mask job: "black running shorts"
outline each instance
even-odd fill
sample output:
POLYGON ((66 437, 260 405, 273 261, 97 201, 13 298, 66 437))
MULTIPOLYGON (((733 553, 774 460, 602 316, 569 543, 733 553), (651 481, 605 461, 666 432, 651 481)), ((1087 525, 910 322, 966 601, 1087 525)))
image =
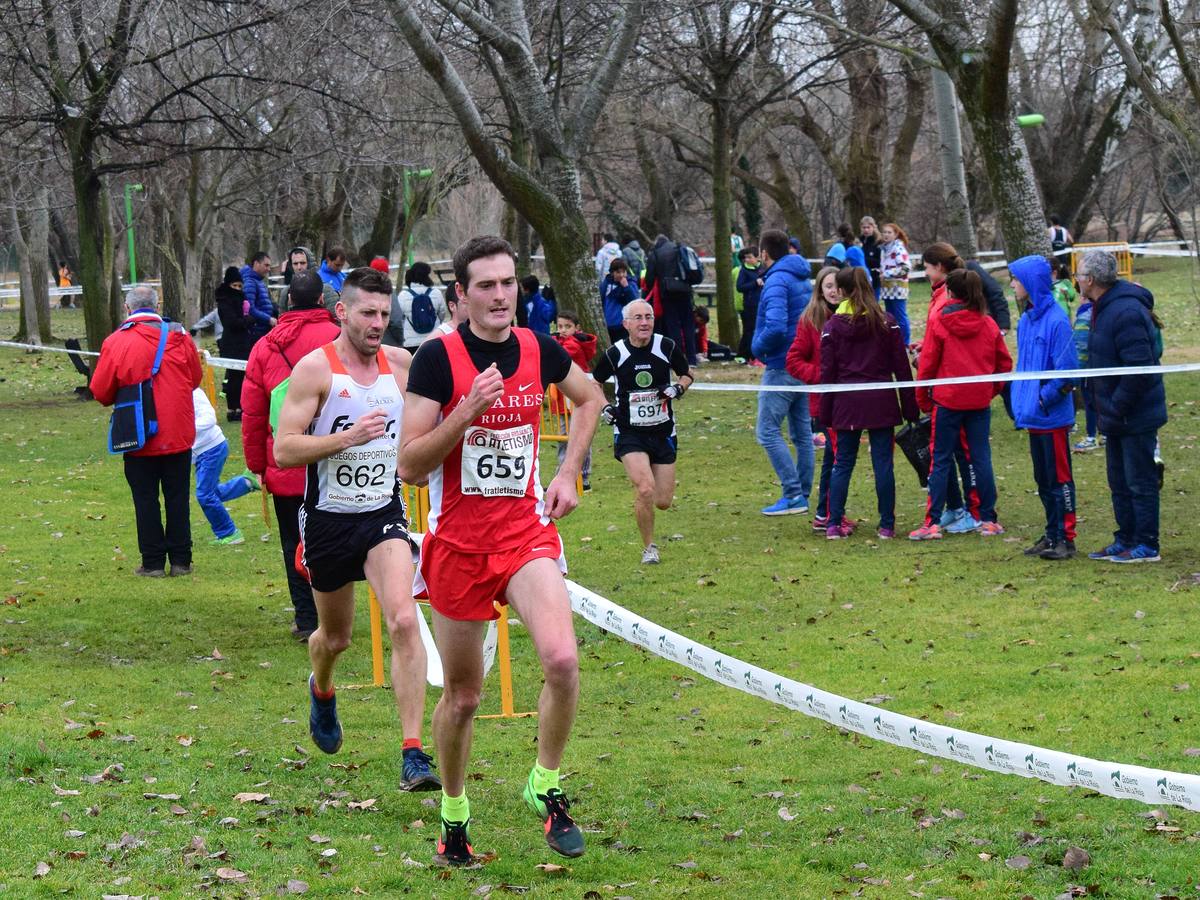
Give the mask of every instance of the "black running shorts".
POLYGON ((296 568, 308 578, 315 591, 335 592, 348 583, 365 580, 364 566, 367 555, 372 548, 387 540, 407 540, 412 546, 403 500, 397 499, 380 509, 362 513, 334 513, 302 507, 300 514, 301 542, 297 551, 296 568))
POLYGON ((626 454, 636 452, 648 454, 651 465, 672 464, 676 462, 676 439, 674 435, 640 435, 633 428, 618 434, 614 442, 614 457, 619 460, 626 454))

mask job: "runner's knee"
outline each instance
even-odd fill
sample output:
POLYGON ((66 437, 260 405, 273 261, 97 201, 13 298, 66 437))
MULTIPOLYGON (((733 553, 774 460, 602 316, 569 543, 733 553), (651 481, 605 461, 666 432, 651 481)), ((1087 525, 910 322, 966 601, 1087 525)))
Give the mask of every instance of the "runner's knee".
POLYGON ((481 703, 481 688, 477 686, 455 685, 447 679, 441 700, 451 717, 457 720, 469 720, 475 713, 481 703))
POLYGON ((347 632, 339 632, 323 631, 323 642, 327 650, 335 655, 345 652, 351 645, 351 635, 347 632))
POLYGON ((386 617, 386 622, 389 638, 395 641, 399 638, 415 636, 419 634, 416 616, 415 604, 410 602, 402 604, 392 604, 386 617))
POLYGON ((574 643, 565 643, 560 647, 555 647, 543 654, 542 665, 546 682, 560 688, 565 687, 572 687, 578 684, 578 658, 574 643))

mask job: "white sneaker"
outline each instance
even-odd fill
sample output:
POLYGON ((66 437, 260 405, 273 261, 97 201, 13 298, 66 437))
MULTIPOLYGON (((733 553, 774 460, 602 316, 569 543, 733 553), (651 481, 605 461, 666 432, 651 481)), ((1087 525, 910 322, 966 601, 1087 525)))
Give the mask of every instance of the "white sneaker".
POLYGON ((641 562, 644 564, 660 564, 659 550, 655 543, 650 543, 644 549, 641 562))

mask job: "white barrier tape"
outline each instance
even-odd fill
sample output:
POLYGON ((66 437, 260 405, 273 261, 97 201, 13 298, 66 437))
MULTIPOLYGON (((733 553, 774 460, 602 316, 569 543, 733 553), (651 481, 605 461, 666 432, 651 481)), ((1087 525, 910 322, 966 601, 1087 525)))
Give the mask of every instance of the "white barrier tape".
MULTIPOLYGON (((1167 374, 1200 371, 1200 362, 1168 365, 1075 369, 1055 371, 1013 372, 985 375, 919 380, 904 382, 879 382, 847 384, 821 384, 800 386, 696 382, 688 389, 713 392, 835 393, 966 384, 1062 379, 1081 380, 1089 378, 1143 374, 1167 374)), ((75 353, 85 356, 99 356, 96 352, 4 341, 0 341, 0 347, 6 347, 64 353, 75 353)), ((203 351, 208 364, 216 368, 246 370, 247 360, 216 357, 203 351)))
POLYGON ((1053 380, 1054 379, 1081 380, 1089 378, 1143 374, 1164 374, 1200 371, 1200 362, 1168 365, 1074 369, 1056 371, 1012 372, 1000 374, 906 381, 878 382, 855 384, 821 384, 797 386, 779 385, 725 384, 706 382, 695 382, 688 390, 719 392, 762 392, 785 393, 803 392, 816 394, 923 387, 1000 382, 1053 380))
POLYGON ((588 621, 663 658, 674 661, 714 681, 859 734, 911 750, 987 770, 1042 780, 1056 785, 1084 787, 1117 799, 1132 799, 1149 804, 1169 804, 1200 811, 1200 775, 1101 761, 943 726, 829 693, 723 654, 658 625, 569 580, 567 584, 573 610, 588 621))

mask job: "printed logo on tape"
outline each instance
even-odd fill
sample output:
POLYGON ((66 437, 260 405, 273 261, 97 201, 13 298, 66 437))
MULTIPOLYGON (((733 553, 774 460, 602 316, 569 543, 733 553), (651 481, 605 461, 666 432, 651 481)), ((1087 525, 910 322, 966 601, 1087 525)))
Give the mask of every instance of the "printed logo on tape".
POLYGON ((1070 783, 1089 787, 1100 792, 1104 792, 1105 788, 1095 771, 1089 768, 1079 766, 1078 760, 1073 760, 1065 767, 1070 783))
POLYGON ((769 700, 771 699, 771 692, 760 676, 751 668, 747 668, 744 673, 744 687, 748 691, 769 700))
POLYGON ((895 743, 901 743, 902 739, 900 734, 893 721, 888 717, 881 713, 876 715, 872 721, 875 730, 882 738, 895 743))
POLYGON ((990 764, 999 769, 1013 773, 1020 773, 1020 769, 1011 755, 1006 751, 1001 748, 996 748, 994 744, 989 744, 985 749, 985 756, 990 764))
POLYGON ((689 646, 686 651, 685 658, 685 664, 702 674, 709 675, 709 669, 700 652, 698 652, 694 646, 689 646))
POLYGON ((1045 760, 1038 758, 1035 753, 1031 752, 1025 756, 1024 760, 1026 768, 1026 772, 1046 781, 1057 784, 1062 783, 1058 776, 1055 773, 1050 763, 1045 760))
POLYGON ((1185 785, 1172 781, 1167 776, 1157 780, 1156 785, 1161 799, 1195 809, 1195 802, 1191 793, 1185 785))
POLYGON ((723 658, 718 658, 714 664, 714 672, 717 677, 726 683, 736 687, 739 682, 736 672, 729 664, 724 662, 723 658))
POLYGON ((815 715, 824 719, 832 724, 834 720, 833 714, 824 701, 816 696, 815 693, 809 693, 805 698, 805 702, 809 710, 815 715))
POLYGON ((623 637, 626 637, 625 623, 620 614, 614 609, 610 609, 605 613, 604 623, 602 627, 623 637))
POLYGON ((663 632, 658 639, 658 653, 679 663, 684 661, 681 657, 679 649, 668 632, 663 632))
POLYGON ((927 730, 914 723, 909 729, 909 739, 911 744, 927 751, 935 755, 942 755, 935 738, 932 732, 927 730))
POLYGON ((801 709, 801 701, 797 696, 783 681, 775 683, 774 692, 777 701, 792 708, 797 709, 801 709))
POLYGON ((978 764, 977 751, 966 741, 952 733, 951 735, 946 738, 946 745, 951 755, 954 757, 971 763, 978 764))
POLYGON ((631 627, 631 639, 636 642, 648 647, 652 647, 653 643, 649 631, 639 622, 635 621, 631 627))
POLYGON ((595 624, 599 624, 600 614, 599 608, 595 601, 586 595, 580 597, 578 601, 581 614, 586 618, 595 624))
POLYGON ((1110 774, 1111 790, 1120 794, 1142 800, 1147 800, 1145 791, 1141 788, 1141 780, 1138 776, 1125 774, 1118 770, 1112 770, 1110 774))
POLYGON ((867 728, 858 712, 847 704, 842 704, 839 708, 839 713, 842 723, 853 730, 866 731, 867 728))

